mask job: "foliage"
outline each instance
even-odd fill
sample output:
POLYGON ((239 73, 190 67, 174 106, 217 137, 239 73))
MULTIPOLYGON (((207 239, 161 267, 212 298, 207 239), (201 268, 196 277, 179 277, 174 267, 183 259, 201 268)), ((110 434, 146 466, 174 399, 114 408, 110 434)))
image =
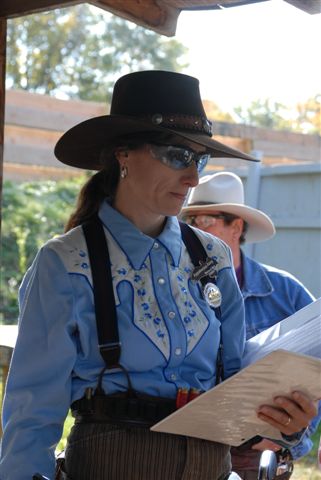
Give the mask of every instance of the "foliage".
POLYGON ((298 104, 293 108, 271 100, 272 99, 258 99, 251 102, 249 106, 245 107, 238 106, 234 109, 234 113, 238 122, 254 126, 280 130, 285 130, 313 134, 321 134, 321 94, 318 94, 304 102, 298 104))
POLYGON ((240 106, 235 108, 234 111, 241 123, 273 129, 291 129, 291 122, 285 119, 286 107, 281 103, 272 101, 271 99, 258 99, 251 102, 251 104, 246 108, 240 106))
POLYGON ((116 79, 123 74, 135 70, 152 68, 179 71, 184 67, 183 57, 187 49, 175 39, 169 39, 124 20, 87 4, 80 5, 8 20, 8 56, 7 74, 9 87, 23 89, 32 92, 53 95, 63 92, 68 98, 79 98, 84 100, 105 101, 110 99, 111 89, 116 79))
POLYGON ((318 94, 313 97, 308 99, 305 103, 301 103, 297 104, 296 109, 297 111, 296 128, 299 131, 304 131, 305 133, 316 134, 321 135, 321 94, 318 94))
POLYGON ((30 266, 37 251, 43 243, 54 236, 63 232, 64 225, 75 204, 75 200, 81 185, 84 181, 84 177, 77 177, 76 179, 60 181, 37 181, 19 184, 5 181, 3 188, 3 210, 1 248, 2 259, 1 264, 1 302, 0 321, 6 324, 16 324, 18 316, 18 307, 17 303, 18 289, 26 269, 30 266))

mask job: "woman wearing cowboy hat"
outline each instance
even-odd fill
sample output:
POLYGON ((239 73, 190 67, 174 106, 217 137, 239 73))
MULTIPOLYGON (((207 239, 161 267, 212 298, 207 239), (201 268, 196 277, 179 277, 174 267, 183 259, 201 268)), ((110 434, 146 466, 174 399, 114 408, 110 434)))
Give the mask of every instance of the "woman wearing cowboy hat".
MULTIPOLYGON (((204 294, 199 282, 191 279, 194 268, 177 219, 190 188, 197 186, 199 175, 210 156, 237 157, 252 161, 249 156, 233 150, 211 138, 211 125, 203 111, 197 79, 184 75, 169 72, 149 71, 130 74, 119 79, 115 85, 110 115, 91 119, 72 128, 57 143, 55 153, 60 161, 76 167, 99 170, 82 189, 76 210, 68 222, 67 233, 48 242, 40 251, 25 277, 20 290, 20 328, 7 385, 4 407, 4 432, 0 470, 0 480, 27 480, 37 471, 53 479, 55 465, 54 450, 61 435, 63 423, 70 405, 76 420, 68 440, 65 463, 66 477, 75 480, 142 480, 175 479, 226 480, 230 471, 229 446, 192 438, 150 432, 149 426, 189 400, 193 396, 214 386, 216 379, 216 362, 221 334, 224 338, 223 362, 225 378, 239 370, 244 343, 243 303, 235 278, 229 249, 219 240, 205 233, 197 233, 202 247, 213 262, 221 295, 221 320, 204 294), (107 273, 96 283, 96 270, 105 266, 107 273), (96 307, 105 303, 105 309, 96 307)), ((281 398, 283 409, 263 406, 260 415, 287 435, 292 435, 306 426, 314 414, 313 404, 302 394, 297 400, 281 398)))
MULTIPOLYGON (((192 189, 186 206, 182 210, 182 217, 188 224, 193 225, 225 241, 232 251, 234 267, 241 292, 244 299, 245 309, 246 339, 250 338, 287 317, 314 301, 313 295, 295 278, 289 273, 271 266, 261 264, 250 258, 242 251, 241 246, 245 243, 262 242, 274 236, 275 230, 272 220, 262 211, 248 206, 244 203, 244 191, 241 179, 235 174, 231 172, 221 172, 211 175, 202 176, 197 187, 192 189)), ((272 441, 264 440, 251 448, 245 449, 232 448, 232 459, 233 467, 243 480, 257 480, 261 450, 268 449, 276 451, 280 450, 280 446, 272 441)), ((318 416, 314 419, 307 432, 299 444, 290 449, 292 457, 296 459, 305 455, 312 449, 312 442, 309 437, 317 428, 321 414, 321 409, 318 416)), ((291 472, 283 475, 282 479, 290 478, 291 472)))

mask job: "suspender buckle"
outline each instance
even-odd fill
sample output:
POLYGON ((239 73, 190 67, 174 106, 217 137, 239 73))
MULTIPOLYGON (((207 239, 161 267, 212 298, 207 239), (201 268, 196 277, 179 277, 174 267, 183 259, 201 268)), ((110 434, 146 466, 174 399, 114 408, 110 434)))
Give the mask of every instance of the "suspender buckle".
POLYGON ((99 345, 99 349, 100 353, 104 360, 106 364, 108 369, 117 368, 119 367, 119 362, 121 350, 121 342, 107 342, 109 343, 101 344, 99 345))

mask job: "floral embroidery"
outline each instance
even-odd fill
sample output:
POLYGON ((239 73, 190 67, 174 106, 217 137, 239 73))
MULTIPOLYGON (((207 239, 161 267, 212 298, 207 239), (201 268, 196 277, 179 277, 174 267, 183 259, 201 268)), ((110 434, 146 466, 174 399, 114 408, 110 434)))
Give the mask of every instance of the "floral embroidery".
MULTIPOLYGON (((119 247, 115 240, 107 232, 110 256, 113 260, 111 267, 116 307, 121 303, 118 294, 120 283, 130 284, 133 294, 133 316, 132 321, 155 345, 162 353, 167 360, 171 357, 171 344, 166 324, 167 319, 162 316, 155 293, 155 288, 151 274, 150 258, 147 256, 139 271, 134 269, 126 255, 119 247)), ((171 297, 167 299, 169 303, 174 301, 178 312, 176 328, 183 328, 185 332, 187 348, 186 354, 190 353, 200 340, 208 327, 209 321, 199 302, 196 302, 190 292, 191 273, 194 268, 184 246, 178 265, 168 262, 168 269, 171 297), (181 323, 177 322, 180 317, 181 323)), ((83 261, 88 255, 83 235, 79 235, 80 228, 71 231, 66 234, 64 243, 55 243, 52 247, 61 253, 68 271, 86 275, 92 286, 91 268, 88 261, 83 261)), ((211 253, 212 257, 218 264, 218 271, 226 266, 230 267, 230 261, 225 248, 218 242, 211 242, 208 237, 200 237, 207 251, 211 253), (213 255, 214 247, 216 255, 213 255)))
POLYGON ((128 271, 124 268, 121 268, 117 270, 117 272, 120 276, 121 275, 125 276, 127 272, 128 271))

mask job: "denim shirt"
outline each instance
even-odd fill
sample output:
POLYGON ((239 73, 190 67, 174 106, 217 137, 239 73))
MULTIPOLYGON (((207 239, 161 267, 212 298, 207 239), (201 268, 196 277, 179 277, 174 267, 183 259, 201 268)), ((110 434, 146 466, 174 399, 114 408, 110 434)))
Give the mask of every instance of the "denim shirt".
MULTIPOLYGON (((248 339, 263 331, 299 310, 315 300, 312 294, 294 276, 287 272, 268 265, 261 264, 248 257, 242 251, 243 280, 243 284, 241 289, 245 304, 246 334, 246 338, 248 339)), ((310 451, 313 445, 310 436, 316 429, 321 419, 321 402, 319 408, 318 416, 314 418, 300 443, 290 449, 292 454, 295 459, 305 455, 310 451)))
MULTIPOLYGON (((36 471, 53 479, 55 461, 54 452, 61 435, 64 421, 71 403, 83 396, 87 387, 95 387, 104 364, 99 352, 93 300, 92 277, 82 227, 77 227, 66 234, 51 240, 40 250, 32 266, 26 274, 20 289, 20 312, 18 337, 12 360, 5 396, 3 414, 4 431, 0 464, 0 480, 28 480, 36 471)), ((156 239, 145 235, 105 201, 98 213, 104 225, 109 249, 120 340, 122 346, 120 362, 128 372, 134 389, 155 396, 175 398, 178 387, 197 388, 204 391, 214 386, 216 374, 216 360, 220 337, 220 321, 204 299, 200 284, 191 279, 193 265, 181 237, 180 228, 176 217, 169 217, 162 232, 156 239)), ((244 348, 244 307, 240 290, 235 277, 230 250, 224 243, 208 234, 196 230, 208 255, 218 262, 217 284, 222 293, 221 318, 221 331, 224 338, 224 369, 226 378, 239 370, 244 348)), ((103 388, 107 394, 128 389, 126 377, 120 369, 111 369, 103 375, 103 388)))

